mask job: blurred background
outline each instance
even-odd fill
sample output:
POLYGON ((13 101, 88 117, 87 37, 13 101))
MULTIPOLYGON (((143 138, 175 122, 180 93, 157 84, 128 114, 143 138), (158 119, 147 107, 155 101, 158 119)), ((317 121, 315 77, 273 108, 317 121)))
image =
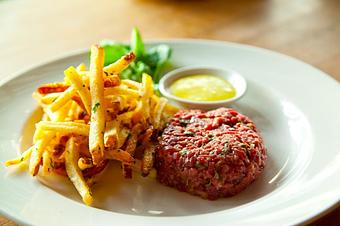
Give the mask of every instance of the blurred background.
POLYGON ((16 71, 38 63, 70 51, 85 48, 103 39, 128 40, 133 26, 138 26, 145 40, 177 38, 194 38, 222 40, 249 44, 274 50, 300 59, 319 68, 340 81, 340 72, 339 68, 340 58, 340 1, 336 0, 96 0, 60 0, 56 1, 38 0, 0 0, 0 43, 1 49, 0 53, 1 65, 0 78, 2 79, 16 71))
MULTIPOLYGON (((181 38, 195 38, 221 40, 248 44, 270 49, 298 58, 324 71, 340 82, 340 0, 334 0, 96 0, 60 0, 56 1, 40 0, 0 0, 0 82, 4 80, 16 72, 62 55, 71 51, 88 48, 91 44, 96 43, 103 39, 113 39, 119 41, 128 41, 133 27, 137 25, 146 40, 181 38)), ((340 221, 340 212, 339 207, 311 225, 338 225, 340 221)), ((0 216, 0 226, 16 225, 0 216)))

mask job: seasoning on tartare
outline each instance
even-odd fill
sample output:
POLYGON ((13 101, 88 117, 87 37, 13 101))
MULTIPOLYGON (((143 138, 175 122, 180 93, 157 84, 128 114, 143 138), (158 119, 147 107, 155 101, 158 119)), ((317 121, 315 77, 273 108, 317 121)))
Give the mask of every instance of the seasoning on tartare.
POLYGON ((196 101, 217 101, 230 99, 236 96, 236 90, 229 81, 223 78, 217 76, 206 74, 199 74, 197 75, 191 75, 181 78, 177 79, 170 87, 170 92, 174 95, 181 98, 196 101))

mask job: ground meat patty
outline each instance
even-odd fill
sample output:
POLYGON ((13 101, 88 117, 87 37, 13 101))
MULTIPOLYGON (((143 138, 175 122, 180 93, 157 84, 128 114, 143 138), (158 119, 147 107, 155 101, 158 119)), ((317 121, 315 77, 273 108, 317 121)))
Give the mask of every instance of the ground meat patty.
POLYGON ((263 170, 266 160, 266 150, 261 137, 258 133, 255 125, 249 118, 239 113, 232 109, 225 108, 221 108, 216 110, 206 112, 199 110, 183 110, 174 115, 169 124, 159 139, 160 142, 156 150, 156 157, 155 166, 157 170, 157 179, 162 183, 194 195, 198 195, 204 198, 213 199, 235 195, 244 189, 257 178, 263 170))

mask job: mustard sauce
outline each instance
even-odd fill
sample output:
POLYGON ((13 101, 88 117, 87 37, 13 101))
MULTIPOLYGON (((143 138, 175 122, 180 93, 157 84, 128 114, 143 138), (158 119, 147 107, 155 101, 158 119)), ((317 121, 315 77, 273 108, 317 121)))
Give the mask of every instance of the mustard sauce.
POLYGON ((226 100, 232 98, 236 96, 236 91, 230 82, 223 78, 217 76, 206 74, 199 74, 197 75, 191 75, 184 77, 178 79, 171 84, 170 88, 170 92, 174 95, 181 98, 196 101, 215 101, 226 100))

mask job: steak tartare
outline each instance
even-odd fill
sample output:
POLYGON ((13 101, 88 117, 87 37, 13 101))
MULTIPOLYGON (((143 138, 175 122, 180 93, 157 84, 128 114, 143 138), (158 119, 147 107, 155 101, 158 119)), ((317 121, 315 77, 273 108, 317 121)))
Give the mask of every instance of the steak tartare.
POLYGON ((254 123, 247 117, 229 108, 220 108, 216 110, 206 112, 199 110, 184 110, 180 111, 170 120, 169 124, 159 139, 159 144, 156 151, 155 167, 157 171, 157 179, 164 184, 203 198, 214 200, 220 197, 225 197, 235 195, 244 189, 257 178, 264 168, 267 157, 266 154, 266 149, 254 123))

